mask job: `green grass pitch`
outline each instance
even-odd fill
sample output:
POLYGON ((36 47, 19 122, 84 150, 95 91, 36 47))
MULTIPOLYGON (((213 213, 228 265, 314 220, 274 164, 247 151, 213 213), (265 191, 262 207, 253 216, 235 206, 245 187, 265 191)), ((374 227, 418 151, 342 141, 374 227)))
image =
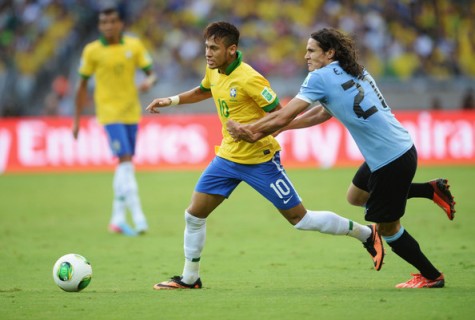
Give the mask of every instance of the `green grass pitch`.
MULTIPOLYGON (((475 167, 460 167, 424 167, 419 169, 415 181, 423 181, 438 177, 448 177, 457 202, 455 221, 449 221, 441 210, 430 200, 410 199, 403 225, 419 242, 424 252, 446 276, 446 287, 442 289, 395 289, 394 284, 407 280, 415 269, 403 261, 387 248, 384 267, 380 272, 373 271, 370 257, 359 242, 346 236, 335 237, 314 232, 297 231, 288 224, 270 204, 244 183, 208 218, 206 246, 202 256, 201 275, 205 289, 159 292, 152 289, 154 283, 182 273, 183 263, 183 213, 189 202, 192 190, 200 172, 137 172, 144 211, 149 219, 150 232, 144 236, 132 238, 107 233, 112 194, 112 173, 8 174, 0 177, 0 319, 472 319, 475 312, 475 167), (52 278, 52 267, 57 258, 66 253, 80 253, 90 260, 94 273, 90 286, 80 293, 65 293, 55 285, 52 278)), ((307 208, 315 210, 331 210, 356 221, 363 222, 363 210, 346 204, 345 194, 355 168, 329 169, 288 170, 288 174, 297 188, 307 208)))

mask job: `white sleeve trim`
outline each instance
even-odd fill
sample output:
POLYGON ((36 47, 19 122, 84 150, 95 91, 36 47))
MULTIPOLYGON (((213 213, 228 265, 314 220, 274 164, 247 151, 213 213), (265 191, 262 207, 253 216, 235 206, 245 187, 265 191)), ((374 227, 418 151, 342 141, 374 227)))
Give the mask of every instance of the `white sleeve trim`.
POLYGON ((306 102, 310 104, 312 104, 315 102, 313 101, 312 101, 308 98, 303 95, 299 94, 298 94, 294 97, 297 98, 306 102))

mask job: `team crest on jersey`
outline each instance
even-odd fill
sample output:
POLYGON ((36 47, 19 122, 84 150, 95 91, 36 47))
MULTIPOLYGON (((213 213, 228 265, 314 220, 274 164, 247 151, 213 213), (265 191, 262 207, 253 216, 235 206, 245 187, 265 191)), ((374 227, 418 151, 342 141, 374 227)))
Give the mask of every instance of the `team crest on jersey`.
POLYGON ((125 55, 127 59, 130 59, 132 56, 132 52, 128 50, 128 51, 125 52, 125 55))
POLYGON ((267 102, 271 102, 274 98, 274 94, 271 92, 269 88, 265 87, 261 93, 261 95, 267 102))
POLYGON ((230 97, 235 98, 237 96, 237 92, 236 88, 231 88, 230 91, 230 97))

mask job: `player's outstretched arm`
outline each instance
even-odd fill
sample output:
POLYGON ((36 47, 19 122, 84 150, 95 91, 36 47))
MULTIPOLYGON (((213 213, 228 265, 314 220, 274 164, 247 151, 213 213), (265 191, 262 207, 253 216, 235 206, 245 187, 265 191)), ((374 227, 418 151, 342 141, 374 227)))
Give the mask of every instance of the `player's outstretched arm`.
POLYGON ((294 97, 286 106, 279 110, 268 114, 256 122, 246 125, 237 125, 232 121, 228 121, 226 128, 235 141, 243 140, 249 142, 254 142, 285 127, 289 125, 290 122, 302 112, 307 109, 310 104, 303 100, 294 97))
POLYGON ((266 134, 258 133, 254 133, 249 129, 249 125, 244 125, 237 122, 231 119, 229 119, 226 124, 226 128, 228 132, 235 142, 237 142, 243 140, 249 142, 253 142, 258 140, 264 137, 265 135, 266 134))
POLYGON ((308 110, 297 117, 293 120, 286 126, 279 131, 281 132, 287 130, 305 128, 320 124, 332 118, 332 115, 326 111, 326 110, 322 105, 318 105, 308 110))
POLYGON ((163 107, 167 107, 171 105, 173 101, 172 102, 172 97, 169 97, 165 98, 157 98, 152 101, 146 108, 146 112, 147 111, 151 113, 160 113, 159 110, 159 108, 163 107))
POLYGON ((179 94, 174 96, 163 98, 156 98, 147 106, 146 111, 153 113, 159 113, 159 108, 177 105, 180 104, 189 104, 198 102, 209 98, 212 96, 211 91, 204 91, 199 87, 190 90, 179 94))

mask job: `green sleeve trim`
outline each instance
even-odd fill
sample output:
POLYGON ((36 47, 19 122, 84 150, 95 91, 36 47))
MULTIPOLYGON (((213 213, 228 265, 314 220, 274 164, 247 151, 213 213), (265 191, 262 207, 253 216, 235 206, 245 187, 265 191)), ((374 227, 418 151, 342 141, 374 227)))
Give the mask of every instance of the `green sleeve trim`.
POLYGON ((90 78, 91 76, 79 73, 79 75, 81 78, 86 80, 90 78))
POLYGON ((262 109, 266 112, 270 112, 276 108, 280 101, 279 102, 279 98, 276 98, 273 103, 263 108, 262 109))
POLYGON ((212 90, 210 88, 206 88, 201 85, 203 84, 200 84, 200 87, 201 91, 208 92, 212 90))
POLYGON ((147 66, 142 68, 142 69, 144 72, 149 71, 152 69, 152 64, 151 64, 147 66))

